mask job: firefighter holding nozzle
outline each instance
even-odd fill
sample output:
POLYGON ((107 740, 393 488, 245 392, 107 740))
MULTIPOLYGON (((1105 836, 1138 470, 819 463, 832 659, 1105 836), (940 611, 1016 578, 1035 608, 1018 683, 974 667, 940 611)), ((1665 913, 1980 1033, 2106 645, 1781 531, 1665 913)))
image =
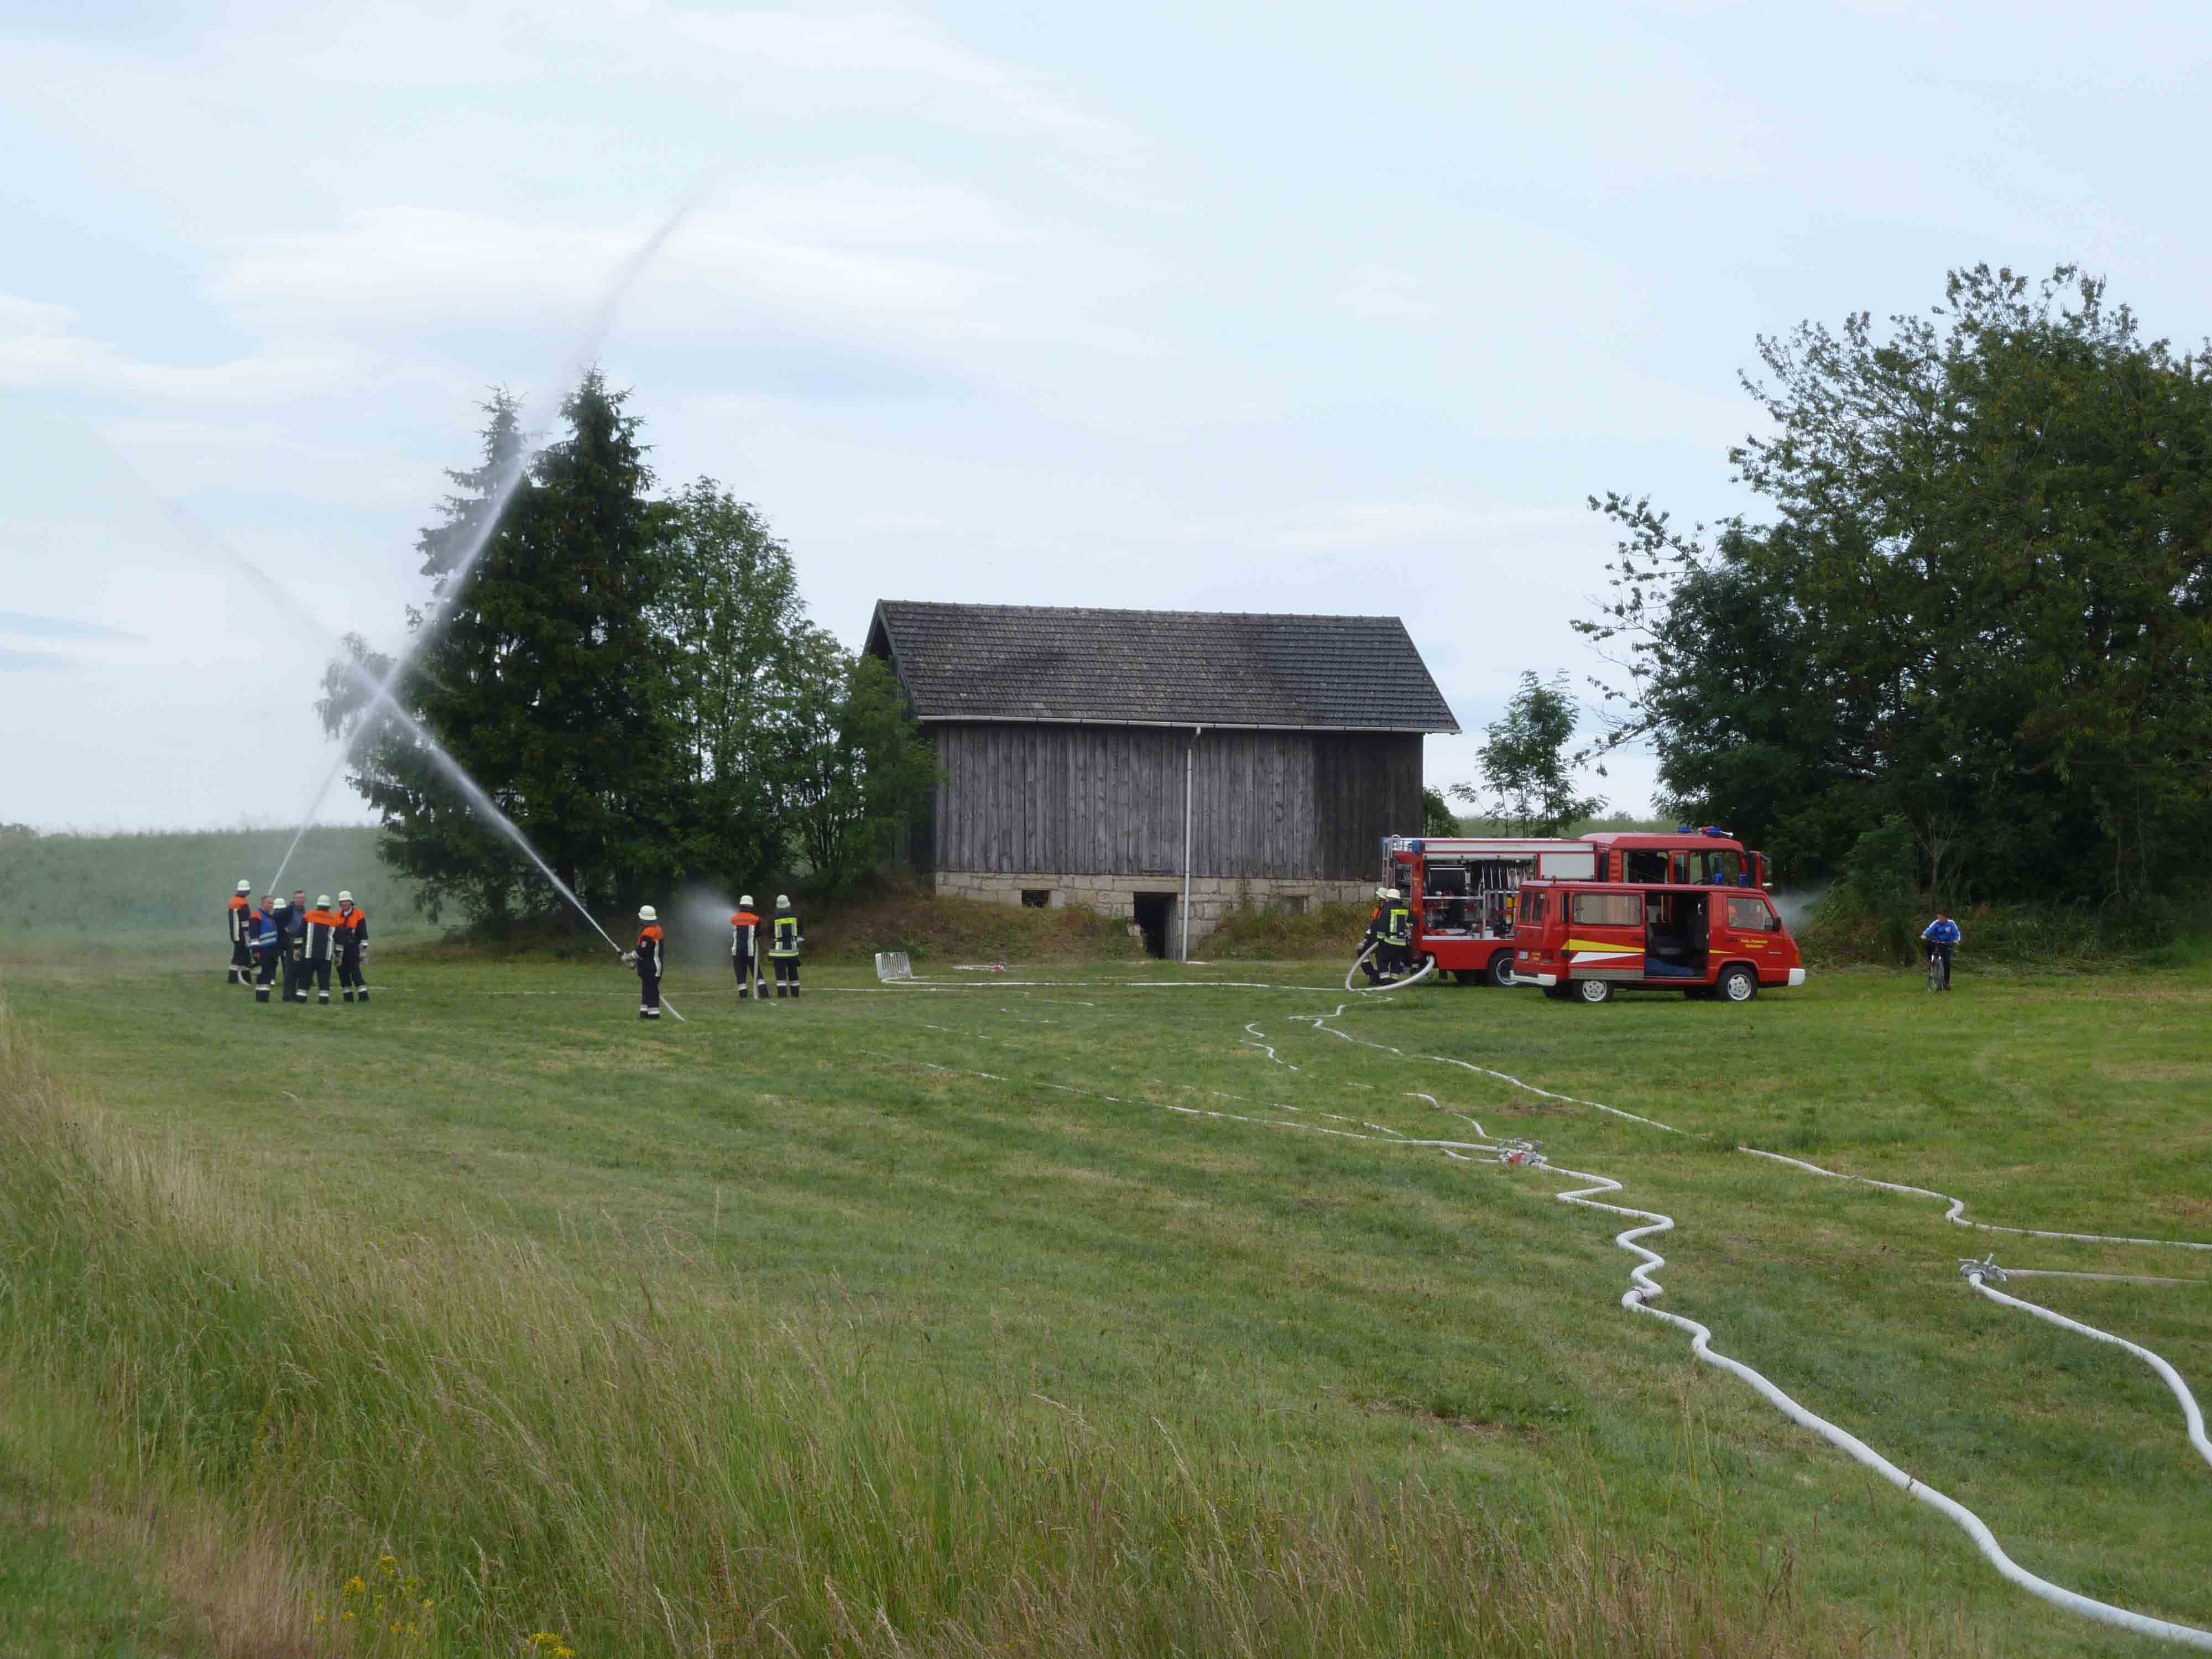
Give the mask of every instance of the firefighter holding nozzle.
POLYGON ((641 981, 641 1020, 659 1020, 661 1011, 659 987, 664 964, 665 935, 658 924, 656 908, 650 904, 641 907, 638 914, 641 927, 636 948, 625 955, 624 961, 635 966, 641 981))

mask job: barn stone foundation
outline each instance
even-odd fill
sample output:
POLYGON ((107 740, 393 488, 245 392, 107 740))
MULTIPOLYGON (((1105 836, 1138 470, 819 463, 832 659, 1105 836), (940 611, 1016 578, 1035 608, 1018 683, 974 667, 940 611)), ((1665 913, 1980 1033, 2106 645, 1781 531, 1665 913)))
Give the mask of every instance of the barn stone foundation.
MULTIPOLYGON (((1050 907, 1081 905, 1127 921, 1133 921, 1139 894, 1171 894, 1180 902, 1182 888, 1180 876, 1073 875, 1041 872, 1018 874, 939 870, 933 878, 935 892, 982 901, 1021 905, 1027 893, 1045 892, 1050 907)), ((1328 903, 1371 902, 1374 882, 1269 878, 1194 878, 1190 884, 1190 938, 1194 950, 1225 915, 1241 904, 1307 910, 1328 903)))

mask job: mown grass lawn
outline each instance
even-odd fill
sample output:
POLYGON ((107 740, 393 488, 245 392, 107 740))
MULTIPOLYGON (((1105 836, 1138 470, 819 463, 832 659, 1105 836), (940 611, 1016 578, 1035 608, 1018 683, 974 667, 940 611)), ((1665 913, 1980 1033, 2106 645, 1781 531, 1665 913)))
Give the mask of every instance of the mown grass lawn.
MULTIPOLYGON (((1279 969, 1057 968, 893 989, 848 971, 812 972, 801 1002, 738 1005, 724 976, 680 971, 665 988, 690 1022, 641 1025, 632 980, 611 967, 471 966, 386 955, 368 1008, 258 1006, 198 959, 12 961, 0 971, 13 1015, 77 1099, 218 1170, 271 1214, 335 1217, 368 1248, 410 1237, 522 1239, 623 1296, 678 1275, 746 1304, 839 1320, 882 1365, 1130 1438, 1164 1435, 1204 1462, 1298 1481, 1407 1481, 1486 1511, 1570 1512, 1624 1543, 1705 1556, 1735 1597, 1790 1596, 1833 1649, 2102 1654, 2140 1644, 2038 1606, 1998 1581, 1956 1530, 1787 1423, 1734 1380, 1693 1365, 1681 1336, 1620 1308, 1631 1261, 1611 1241, 1624 1222, 1554 1202, 1555 1173, 1457 1161, 1403 1139, 1531 1137, 1558 1163, 1625 1182, 1619 1202, 1673 1215, 1664 1306, 1711 1325, 1717 1345, 1981 1514, 2021 1564, 2070 1588, 2165 1617, 2212 1626, 2212 1472, 2189 1450, 2172 1396, 2128 1356, 1980 1302, 1957 1279, 1959 1258, 1992 1250, 2008 1266, 2212 1279, 2203 1255, 1971 1233, 1942 1223, 1941 1206, 1820 1179, 1733 1152, 1738 1142, 1962 1196, 1980 1220, 2063 1231, 2212 1238, 2212 975, 1977 978, 1931 999, 1909 974, 1844 973, 1739 1009, 1650 995, 1589 1010, 1518 993, 1427 987, 1389 999, 1347 998, 1310 964, 1279 969), (1662 1121, 1680 1135, 1533 1094, 1450 1060, 1662 1121)), ((2052 1279, 2012 1289, 2157 1349, 2212 1398, 2212 1288, 2052 1279)))

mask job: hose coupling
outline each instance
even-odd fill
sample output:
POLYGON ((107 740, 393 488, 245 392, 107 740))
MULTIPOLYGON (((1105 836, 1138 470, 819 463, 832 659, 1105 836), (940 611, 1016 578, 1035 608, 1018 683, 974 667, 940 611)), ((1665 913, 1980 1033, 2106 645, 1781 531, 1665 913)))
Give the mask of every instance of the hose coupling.
POLYGON ((2006 1271, 1997 1265, 1992 1253, 1981 1259, 1964 1259, 1960 1263, 1960 1276, 1971 1281, 1977 1279, 1989 1284, 2000 1285, 2007 1281, 2006 1271))

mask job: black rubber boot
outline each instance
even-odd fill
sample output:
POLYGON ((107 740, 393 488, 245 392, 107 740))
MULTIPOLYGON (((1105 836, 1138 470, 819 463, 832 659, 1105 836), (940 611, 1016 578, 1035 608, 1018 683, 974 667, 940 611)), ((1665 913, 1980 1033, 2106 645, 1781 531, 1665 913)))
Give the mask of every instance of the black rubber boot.
POLYGON ((369 992, 364 988, 358 993, 358 1001, 364 1005, 369 1000, 369 992))
POLYGON ((269 988, 263 986, 255 987, 256 1000, 260 1003, 266 1004, 270 1000, 269 988))

